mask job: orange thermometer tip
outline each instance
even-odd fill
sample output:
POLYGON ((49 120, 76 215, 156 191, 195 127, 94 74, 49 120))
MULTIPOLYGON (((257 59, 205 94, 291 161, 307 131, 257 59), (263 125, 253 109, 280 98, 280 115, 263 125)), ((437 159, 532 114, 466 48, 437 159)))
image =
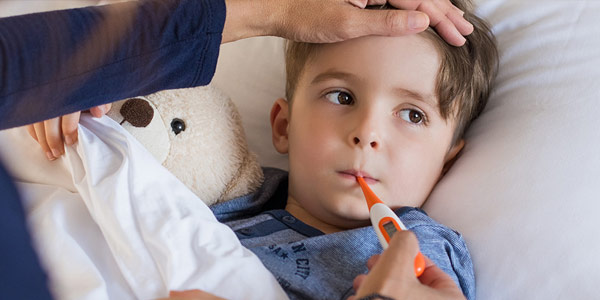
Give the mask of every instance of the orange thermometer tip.
POLYGON ((363 177, 357 176, 356 175, 356 179, 360 186, 366 199, 369 210, 371 210, 371 208, 374 204, 379 203, 383 203, 374 193, 370 188, 365 181, 363 177))

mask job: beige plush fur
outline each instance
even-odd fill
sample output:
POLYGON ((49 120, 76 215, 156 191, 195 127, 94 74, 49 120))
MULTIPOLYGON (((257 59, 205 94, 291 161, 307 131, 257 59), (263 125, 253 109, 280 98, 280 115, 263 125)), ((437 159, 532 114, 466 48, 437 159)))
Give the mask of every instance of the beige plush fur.
POLYGON ((214 87, 208 86, 193 88, 161 91, 148 96, 124 100, 114 103, 112 109, 107 115, 118 122, 149 150, 157 160, 209 205, 244 195, 257 189, 263 180, 263 175, 255 154, 249 151, 247 145, 239 114, 231 99, 214 87), (185 123, 185 129, 176 135, 171 122, 177 119, 181 120, 178 124, 185 123))

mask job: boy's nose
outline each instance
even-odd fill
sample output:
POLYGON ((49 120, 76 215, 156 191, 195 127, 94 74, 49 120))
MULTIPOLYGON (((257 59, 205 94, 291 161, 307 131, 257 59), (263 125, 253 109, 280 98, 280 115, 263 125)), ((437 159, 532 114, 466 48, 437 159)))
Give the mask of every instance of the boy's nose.
POLYGON ((377 139, 370 139, 362 140, 358 137, 356 135, 353 139, 353 143, 358 146, 365 146, 368 144, 371 148, 376 149, 377 149, 379 145, 378 141, 375 140, 377 139))
POLYGON ((381 130, 383 126, 381 116, 376 109, 369 109, 367 110, 362 110, 353 116, 352 120, 348 120, 348 125, 352 124, 348 133, 348 142, 351 146, 363 149, 369 149, 378 150, 382 145, 381 134, 381 130))
POLYGON ((369 121, 363 119, 361 123, 353 130, 349 133, 349 141, 352 146, 362 148, 368 148, 376 150, 381 146, 381 140, 378 128, 377 122, 373 122, 374 120, 369 121))

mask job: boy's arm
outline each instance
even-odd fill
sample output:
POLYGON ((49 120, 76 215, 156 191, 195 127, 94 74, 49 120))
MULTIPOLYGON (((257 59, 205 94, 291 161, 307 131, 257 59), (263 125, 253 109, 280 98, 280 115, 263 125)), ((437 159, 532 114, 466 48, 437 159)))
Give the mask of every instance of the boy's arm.
POLYGON ((422 275, 418 279, 414 274, 414 258, 420 249, 415 234, 408 231, 402 231, 395 234, 390 243, 388 249, 384 251, 382 255, 372 257, 367 264, 370 271, 367 275, 358 275, 354 282, 354 288, 358 292, 350 300, 371 299, 387 299, 383 297, 395 299, 465 299, 461 291, 453 280, 430 260, 426 258, 427 266, 422 275))

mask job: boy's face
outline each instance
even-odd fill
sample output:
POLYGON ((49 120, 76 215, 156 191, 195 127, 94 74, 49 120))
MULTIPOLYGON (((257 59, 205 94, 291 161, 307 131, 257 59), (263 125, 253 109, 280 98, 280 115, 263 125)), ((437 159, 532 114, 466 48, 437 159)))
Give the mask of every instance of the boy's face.
POLYGON ((310 214, 329 224, 344 228, 363 226, 368 218, 368 208, 354 175, 362 175, 380 199, 392 208, 403 206, 421 206, 438 180, 445 163, 454 157, 463 144, 449 149, 455 126, 453 118, 445 120, 439 115, 435 88, 440 59, 432 43, 423 36, 414 35, 402 37, 367 37, 321 46, 305 66, 296 88, 291 108, 284 99, 276 100, 271 113, 274 145, 279 152, 289 153, 289 201, 295 201, 310 214))

